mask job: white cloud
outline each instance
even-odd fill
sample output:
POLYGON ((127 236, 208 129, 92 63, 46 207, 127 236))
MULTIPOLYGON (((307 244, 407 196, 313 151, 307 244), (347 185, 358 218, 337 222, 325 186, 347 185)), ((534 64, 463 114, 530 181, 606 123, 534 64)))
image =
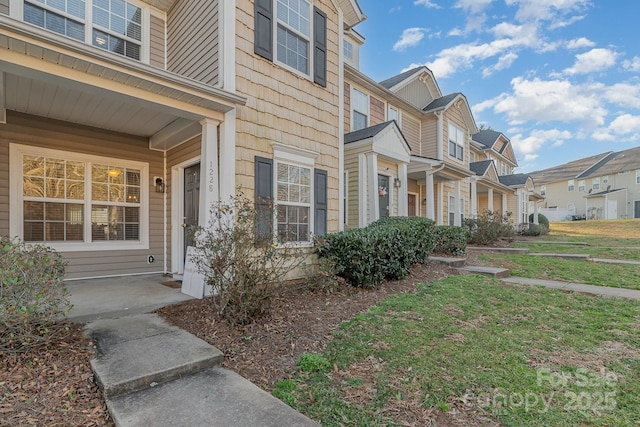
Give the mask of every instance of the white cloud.
POLYGON ((590 4, 590 0, 506 0, 507 5, 514 5, 518 7, 515 17, 521 22, 527 22, 544 20, 548 20, 556 23, 556 25, 566 21, 562 17, 571 13, 580 11, 584 9, 590 4))
POLYGON ((575 55, 576 61, 573 66, 564 70, 564 73, 569 75, 584 74, 598 71, 602 71, 615 65, 618 54, 611 50, 603 48, 595 48, 585 53, 575 55))
POLYGON ((394 44, 393 49, 395 51, 401 51, 409 47, 416 46, 424 37, 426 29, 422 28, 415 27, 413 28, 408 28, 404 30, 402 35, 400 39, 394 44))
POLYGON ((636 56, 631 60, 624 60, 623 63, 623 67, 626 71, 639 72, 640 72, 640 57, 636 56))
POLYGON ((636 116, 628 114, 622 114, 612 121, 608 128, 613 132, 618 135, 626 135, 638 133, 640 132, 640 116, 636 116))
POLYGON ((595 46, 595 42, 592 41, 584 37, 583 37, 575 39, 569 40, 566 44, 567 49, 576 49, 595 46))
POLYGON ((430 0, 415 0, 414 3, 414 5, 420 5, 424 6, 428 8, 434 8, 438 9, 441 7, 437 4, 430 0))
POLYGON ((502 94, 495 98, 494 113, 505 115, 510 125, 518 125, 528 121, 532 121, 541 123, 557 121, 564 122, 579 122, 586 126, 592 127, 603 126, 608 111, 602 106, 600 95, 596 88, 586 85, 576 86, 566 80, 550 80, 546 81, 536 78, 532 80, 527 80, 522 77, 518 77, 511 80, 513 92, 509 94, 502 94))
POLYGON ((602 95, 606 101, 621 107, 628 107, 640 109, 640 84, 635 85, 627 83, 617 83, 607 87, 602 86, 602 95))
POLYGON ((460 8, 471 14, 478 14, 482 12, 491 4, 493 0, 459 0, 454 4, 454 8, 460 8))
POLYGON ((509 68, 518 57, 518 55, 512 52, 510 52, 500 57, 497 63, 492 66, 487 67, 482 70, 482 74, 483 78, 487 78, 496 72, 509 68))
POLYGON ((565 130, 552 129, 548 130, 534 130, 526 137, 519 133, 510 138, 513 146, 516 153, 524 156, 524 161, 534 161, 538 156, 537 152, 547 143, 556 146, 562 145, 567 140, 572 138, 571 132, 565 130))

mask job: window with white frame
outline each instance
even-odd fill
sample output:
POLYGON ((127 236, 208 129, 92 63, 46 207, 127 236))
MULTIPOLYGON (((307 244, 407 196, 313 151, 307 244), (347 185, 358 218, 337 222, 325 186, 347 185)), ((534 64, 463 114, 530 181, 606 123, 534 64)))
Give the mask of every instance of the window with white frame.
POLYGON ((147 214, 148 206, 144 202, 147 198, 147 164, 92 156, 13 144, 11 148, 12 172, 21 177, 12 188, 12 199, 18 202, 11 224, 12 232, 28 242, 44 242, 59 250, 115 249, 148 246, 147 214))
POLYGON ((354 50, 353 45, 351 42, 345 39, 344 41, 343 39, 343 51, 344 57, 350 61, 353 61, 354 50))
POLYGON ((574 180, 568 180, 568 191, 570 192, 574 191, 575 188, 575 184, 574 180))
POLYGON ((312 202, 311 197, 313 167, 294 164, 283 161, 276 160, 276 198, 277 239, 283 242, 310 242, 312 202))
POLYGON ((108 51, 134 59, 141 60, 142 56, 144 33, 143 22, 143 15, 148 9, 128 1, 122 0, 24 0, 23 7, 23 20, 30 23, 108 51))
POLYGON ((277 60, 282 63, 304 74, 310 74, 310 63, 311 16, 312 11, 311 2, 304 0, 277 0, 277 11, 276 15, 277 19, 277 60))
POLYGON ((578 191, 580 192, 584 192, 585 190, 585 180, 579 180, 578 185, 578 191))
POLYGON ((597 177, 592 179, 592 189, 595 190, 599 190, 600 188, 600 177, 597 177))
POLYGON ((476 162, 476 156, 475 152, 470 151, 469 154, 469 159, 470 163, 472 163, 476 162))
POLYGON ((542 185, 540 190, 540 194, 542 195, 546 195, 546 185, 542 185))
POLYGON ((636 184, 640 184, 640 169, 638 170, 636 170, 636 184))
POLYGON ((452 226, 455 224, 455 220, 456 202, 455 196, 449 196, 448 210, 449 214, 449 225, 452 226))
POLYGON ((448 131, 449 147, 449 156, 456 158, 463 161, 464 155, 465 134, 464 131, 453 124, 449 123, 448 131))
POLYGON ((602 183, 604 184, 608 184, 609 182, 609 176, 607 175, 602 177, 602 183))
POLYGON ((396 121, 399 126, 400 124, 399 118, 399 113, 398 109, 394 107, 389 105, 388 107, 387 118, 388 121, 394 120, 396 121))
POLYGON ((352 131, 363 129, 368 127, 369 107, 369 98, 367 94, 353 87, 351 99, 352 113, 352 131))
POLYGON ((509 169, 507 164, 501 163, 501 175, 508 175, 509 173, 509 169))

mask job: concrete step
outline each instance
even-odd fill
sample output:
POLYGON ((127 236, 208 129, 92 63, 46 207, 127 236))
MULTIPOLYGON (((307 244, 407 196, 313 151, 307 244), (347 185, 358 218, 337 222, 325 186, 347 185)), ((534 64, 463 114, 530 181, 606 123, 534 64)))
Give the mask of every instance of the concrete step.
POLYGON ((112 397, 146 389, 156 384, 165 382, 209 368, 219 365, 223 359, 222 352, 200 339, 175 326, 168 324, 156 314, 143 314, 113 319, 103 319, 87 324, 86 331, 96 346, 96 354, 91 363, 97 382, 102 388, 106 398, 112 397))
POLYGON ((563 259, 578 260, 586 260, 591 256, 588 254, 572 254, 552 253, 530 253, 529 255, 541 257, 559 258, 563 259))
POLYGON ((429 258, 427 259, 447 265, 451 267, 460 267, 464 265, 466 261, 466 258, 441 257, 429 256, 429 258))
POLYGON ((594 258, 590 258, 589 261, 597 263, 602 263, 619 264, 636 265, 640 265, 640 261, 634 260, 626 260, 612 259, 594 258))
POLYGON ((213 368, 131 394, 118 396, 107 400, 107 404, 116 426, 141 427, 205 426, 224 427, 230 426, 239 427, 279 427, 283 426, 300 427, 318 427, 319 425, 232 371, 221 368, 213 368))
POLYGON ((467 250, 474 250, 486 252, 504 253, 515 254, 527 254, 531 251, 527 248, 516 248, 500 247, 478 246, 467 246, 467 250))
POLYGON ((457 270, 468 273, 475 274, 479 274, 492 276, 498 278, 504 278, 509 277, 510 273, 508 269, 491 267, 477 266, 465 266, 457 268, 457 270))

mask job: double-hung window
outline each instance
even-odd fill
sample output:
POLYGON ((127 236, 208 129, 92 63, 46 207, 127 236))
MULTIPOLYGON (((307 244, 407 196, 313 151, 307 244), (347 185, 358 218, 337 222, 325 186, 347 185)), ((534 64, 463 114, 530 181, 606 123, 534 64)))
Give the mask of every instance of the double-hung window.
POLYGON ((540 194, 544 196, 545 194, 546 196, 546 186, 544 185, 542 185, 540 189, 540 194))
POLYGON ((148 166, 144 163, 89 156, 47 149, 12 144, 10 151, 12 162, 12 176, 19 177, 11 188, 11 198, 19 203, 12 212, 10 224, 11 234, 20 236, 24 241, 46 243, 60 250, 74 250, 138 248, 148 247, 147 217, 149 208, 146 203, 148 166))
POLYGON ((638 170, 636 170, 636 184, 640 184, 640 169, 638 170))
POLYGON ((599 190, 600 188, 600 177, 597 177, 592 179, 592 189, 595 190, 599 190))
POLYGON ((311 25, 311 3, 305 0, 277 0, 277 60, 282 63, 304 74, 309 74, 311 25))
POLYGON ((280 242, 305 242, 310 241, 311 221, 311 199, 312 177, 313 168, 289 163, 282 161, 276 161, 276 196, 277 237, 280 242))
POLYGON ((570 192, 574 191, 575 187, 575 181, 573 180, 568 180, 568 191, 570 192))
POLYGON ((578 191, 581 192, 585 192, 585 180, 580 180, 578 183, 578 191))
POLYGON ((449 156, 462 160, 464 159, 464 155, 465 135, 464 131, 453 124, 449 123, 448 131, 449 147, 449 156))
POLYGON ((124 0, 24 0, 23 20, 30 23, 108 51, 137 60, 142 60, 143 40, 143 8, 131 2, 124 0))
POLYGON ((398 125, 399 127, 400 125, 400 118, 398 109, 394 107, 390 106, 388 106, 387 121, 395 120, 398 125))
POLYGON ((367 94, 353 87, 351 98, 352 110, 352 131, 356 131, 368 127, 369 115, 369 98, 367 94))

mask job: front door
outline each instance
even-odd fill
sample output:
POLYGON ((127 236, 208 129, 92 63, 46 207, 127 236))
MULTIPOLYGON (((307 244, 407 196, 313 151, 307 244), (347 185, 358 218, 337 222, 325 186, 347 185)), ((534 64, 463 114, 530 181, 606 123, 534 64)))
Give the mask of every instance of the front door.
POLYGON ((417 198, 415 194, 408 194, 408 216, 416 216, 416 211, 417 213, 416 206, 416 202, 417 198))
POLYGON ((193 237, 192 233, 194 228, 198 226, 199 210, 200 169, 200 165, 199 163, 184 169, 184 220, 183 224, 184 236, 184 254, 186 258, 186 248, 193 245, 193 237))
POLYGON ((384 175, 378 175, 378 186, 379 208, 379 218, 386 217, 390 216, 390 212, 389 201, 390 201, 389 194, 389 177, 384 175))

